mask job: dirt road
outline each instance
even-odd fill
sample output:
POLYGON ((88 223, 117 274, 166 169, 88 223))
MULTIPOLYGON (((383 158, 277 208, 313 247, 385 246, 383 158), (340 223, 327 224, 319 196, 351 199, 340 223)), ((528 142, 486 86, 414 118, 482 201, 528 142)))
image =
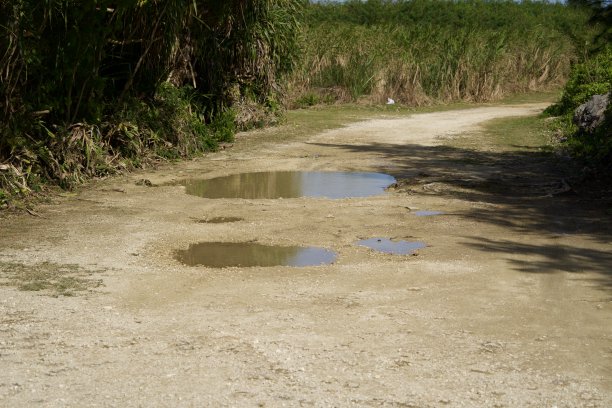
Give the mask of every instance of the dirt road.
POLYGON ((13 407, 132 407, 268 406, 497 407, 612 407, 612 228, 606 211, 566 192, 561 177, 549 171, 548 160, 537 152, 490 147, 457 147, 457 137, 477 142, 481 123, 494 118, 537 114, 542 104, 477 108, 367 121, 313 135, 288 136, 283 142, 253 143, 250 134, 240 135, 234 147, 197 160, 103 182, 35 209, 38 216, 23 215, 0 218, 0 276, 6 285, 0 287, 0 406, 13 407), (336 200, 308 198, 280 199, 208 199, 187 195, 176 181, 266 170, 371 171, 387 173, 399 179, 396 187, 384 195, 336 200), (332 265, 309 267, 204 268, 184 266, 173 258, 176 251, 202 241, 256 242, 273 245, 312 245, 336 251, 339 258, 332 265), (414 257, 384 254, 354 245, 357 240, 374 236, 426 242, 414 257), (230 223, 205 223, 216 216, 241 219, 230 223), (28 283, 50 288, 40 291, 17 290, 28 283), (442 211, 443 215, 419 217, 417 210, 442 211), (154 186, 136 182, 147 178, 154 186), (49 296, 59 292, 76 296, 49 296))

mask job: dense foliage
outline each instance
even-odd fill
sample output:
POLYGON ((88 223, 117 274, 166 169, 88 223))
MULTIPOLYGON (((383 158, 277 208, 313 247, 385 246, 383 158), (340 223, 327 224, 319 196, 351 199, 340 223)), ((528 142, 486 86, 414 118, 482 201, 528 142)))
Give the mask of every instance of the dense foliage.
POLYGON ((366 99, 381 103, 390 98, 408 104, 425 104, 437 101, 484 101, 499 98, 505 94, 533 90, 544 90, 562 85, 568 76, 570 63, 583 56, 595 30, 586 26, 590 15, 587 10, 542 2, 487 1, 479 0, 451 1, 421 0, 350 0, 344 3, 319 3, 308 6, 302 43, 304 48, 302 64, 292 77, 291 88, 294 96, 302 105, 326 101, 366 99))
POLYGON ((218 142, 232 138, 235 116, 242 106, 260 106, 273 110, 278 98, 278 77, 291 69, 296 53, 298 0, 231 0, 222 2, 169 0, 1 0, 0 6, 0 187, 12 193, 28 190, 35 174, 56 180, 67 188, 85 176, 104 174, 146 162, 149 156, 178 157, 213 148, 218 142))
POLYGON ((571 154, 583 160, 585 164, 598 171, 603 171, 612 174, 612 103, 607 109, 604 122, 592 132, 580 131, 573 122, 574 113, 577 107, 587 101, 594 95, 600 95, 612 92, 612 45, 608 45, 585 61, 573 66, 571 74, 559 102, 547 109, 548 113, 559 117, 555 122, 553 126, 557 127, 565 146, 571 154))
POLYGON ((563 90, 563 94, 559 102, 549 107, 547 113, 556 117, 551 126, 555 129, 563 147, 584 166, 583 175, 595 180, 600 184, 611 186, 612 182, 612 102, 604 113, 603 121, 598 127, 591 126, 580 128, 574 122, 574 117, 579 106, 588 101, 595 95, 603 95, 608 94, 612 99, 612 3, 608 0, 574 0, 569 2, 570 6, 584 10, 592 14, 589 22, 596 30, 593 43, 585 59, 573 65, 570 76, 563 90))

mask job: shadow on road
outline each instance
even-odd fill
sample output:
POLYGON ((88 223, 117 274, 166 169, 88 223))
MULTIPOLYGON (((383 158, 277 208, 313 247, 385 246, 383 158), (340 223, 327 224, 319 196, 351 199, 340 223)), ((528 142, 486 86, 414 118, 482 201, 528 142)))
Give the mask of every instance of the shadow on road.
POLYGON ((535 233, 551 239, 542 245, 508 241, 494 241, 484 237, 473 237, 466 245, 479 250, 507 254, 517 270, 532 273, 547 273, 560 272, 579 273, 592 270, 602 277, 597 283, 612 290, 612 198, 609 192, 602 191, 594 193, 572 183, 569 169, 554 156, 532 147, 518 146, 505 146, 506 151, 484 151, 448 146, 394 145, 376 143, 367 145, 333 144, 319 143, 321 147, 338 149, 378 156, 385 165, 381 170, 393 174, 398 180, 394 190, 409 194, 434 195, 444 198, 455 198, 482 204, 468 210, 453 213, 454 215, 482 223, 497 225, 521 233, 535 233), (570 236, 577 233, 598 246, 609 246, 610 250, 588 249, 553 243, 555 238, 570 236), (537 255, 539 260, 529 262, 511 258, 513 254, 537 255))
POLYGON ((586 271, 595 272, 597 278, 584 278, 597 286, 612 290, 612 251, 590 248, 579 247, 555 243, 535 244, 505 240, 493 240, 481 237, 472 237, 471 241, 464 243, 469 247, 482 251, 499 253, 507 255, 507 260, 513 266, 515 270, 528 273, 545 274, 560 273, 581 274, 586 271), (516 258, 517 253, 521 255, 522 259, 516 258))

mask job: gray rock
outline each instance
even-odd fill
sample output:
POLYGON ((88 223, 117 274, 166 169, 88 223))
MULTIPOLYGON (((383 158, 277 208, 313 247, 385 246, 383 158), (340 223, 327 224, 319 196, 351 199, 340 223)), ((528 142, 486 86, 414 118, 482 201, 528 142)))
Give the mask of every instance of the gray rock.
POLYGON ((573 118, 574 123, 579 127, 580 131, 591 133, 605 120, 605 112, 610 102, 611 91, 609 93, 601 95, 594 95, 585 103, 581 105, 575 110, 573 118))

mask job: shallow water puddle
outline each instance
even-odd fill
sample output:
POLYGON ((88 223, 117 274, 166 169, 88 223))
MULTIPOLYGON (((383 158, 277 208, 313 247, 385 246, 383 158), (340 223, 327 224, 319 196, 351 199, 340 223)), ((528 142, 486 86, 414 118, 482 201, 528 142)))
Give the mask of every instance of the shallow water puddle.
POLYGON ((275 199, 280 198, 315 197, 334 199, 357 197, 364 197, 382 194, 386 188, 395 182, 395 178, 386 174, 366 172, 311 172, 289 171, 244 173, 209 179, 194 179, 184 182, 188 194, 209 198, 275 199))
POLYGON ((189 266, 204 266, 218 268, 226 267, 285 266, 299 267, 320 265, 333 263, 337 257, 336 253, 323 248, 290 246, 290 247, 265 245, 253 243, 205 242, 190 245, 188 249, 176 251, 176 259, 189 266))
POLYGON ((426 244, 420 241, 410 242, 401 240, 399 241, 395 241, 385 238, 372 238, 363 240, 357 242, 357 245, 364 246, 377 251, 385 253, 403 255, 412 253, 419 249, 425 248, 426 244))
POLYGON ((415 214, 414 215, 422 217, 425 216, 431 216, 442 215, 445 213, 441 211, 417 211, 413 213, 415 214))

